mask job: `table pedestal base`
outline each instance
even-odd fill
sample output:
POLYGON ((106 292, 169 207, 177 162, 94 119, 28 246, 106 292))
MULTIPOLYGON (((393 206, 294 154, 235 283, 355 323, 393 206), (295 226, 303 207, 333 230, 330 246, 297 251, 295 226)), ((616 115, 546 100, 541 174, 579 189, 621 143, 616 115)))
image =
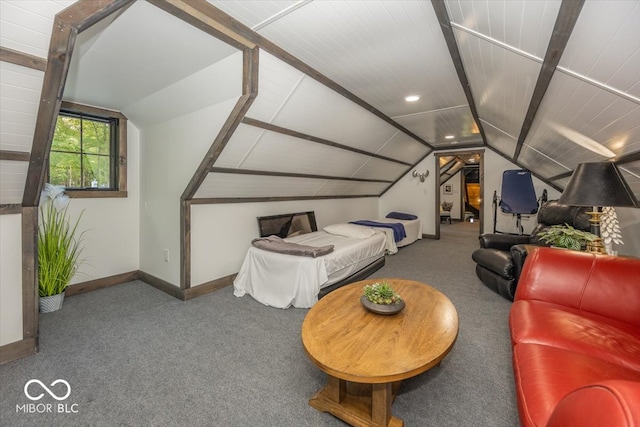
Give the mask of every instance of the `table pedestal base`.
POLYGON ((309 405, 322 412, 328 412, 353 426, 372 427, 401 427, 405 425, 402 420, 391 415, 391 405, 396 395, 400 385, 400 381, 394 383, 378 384, 367 384, 348 382, 328 375, 328 384, 310 399, 309 405))

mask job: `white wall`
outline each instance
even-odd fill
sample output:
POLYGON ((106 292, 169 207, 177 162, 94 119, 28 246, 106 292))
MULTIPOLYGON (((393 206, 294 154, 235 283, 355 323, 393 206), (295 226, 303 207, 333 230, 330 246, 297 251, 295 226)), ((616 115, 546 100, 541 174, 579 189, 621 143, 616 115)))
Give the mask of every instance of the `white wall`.
POLYGON ((140 269, 177 286, 180 286, 180 197, 235 104, 236 98, 145 129, 142 134, 143 147, 142 152, 141 177, 142 186, 141 213, 140 269), (169 262, 164 261, 164 249, 169 249, 169 262))
POLYGON ((409 171, 390 189, 380 198, 379 203, 378 216, 383 217, 392 211, 397 211, 417 215, 422 221, 422 234, 435 234, 435 196, 434 192, 435 182, 435 158, 433 154, 428 156, 413 169, 409 171), (425 178, 425 182, 420 182, 419 178, 411 176, 414 169, 421 173, 429 170, 429 176, 425 178))
POLYGON ((356 199, 342 199, 230 204, 198 205, 192 206, 192 287, 200 284, 238 272, 252 239, 260 236, 256 217, 297 212, 314 211, 319 231, 326 225, 360 219, 373 219, 377 217, 378 203, 377 198, 360 198, 356 199))
POLYGON ((70 200, 68 211, 73 222, 82 213, 78 230, 84 232, 83 241, 83 251, 81 257, 84 261, 70 283, 73 284, 138 270, 139 266, 139 243, 140 227, 139 223, 140 189, 139 169, 140 157, 140 132, 132 123, 128 121, 127 134, 127 186, 128 196, 124 198, 89 198, 85 199, 75 198, 70 200))
MULTIPOLYGON (((84 232, 82 259, 86 260, 81 265, 78 272, 71 280, 71 284, 97 279, 137 270, 139 266, 139 177, 140 139, 138 129, 129 121, 127 131, 127 157, 128 161, 127 174, 128 198, 75 198, 70 200, 68 211, 70 220, 74 222, 82 212, 78 232, 84 232)), ((0 245, 0 345, 11 343, 22 339, 22 256, 21 215, 0 215, 0 245)))
MULTIPOLYGON (((242 91, 242 52, 237 52, 208 68, 211 77, 204 83, 200 73, 184 80, 194 79, 193 83, 198 89, 211 94, 211 105, 170 120, 146 126, 141 130, 141 187, 140 270, 164 280, 176 286, 180 286, 180 197, 211 146, 236 103, 242 91), (169 261, 165 261, 165 250, 169 250, 169 261), (236 91, 229 91, 230 86, 236 91)), ((186 98, 173 100, 177 102, 190 102, 186 93, 186 98)), ((179 84, 183 86, 189 83, 184 81, 179 84)), ((192 227, 192 234, 198 233, 192 227)))
POLYGON ((462 190, 461 181, 462 171, 457 173, 445 183, 452 186, 452 194, 444 194, 444 185, 440 185, 440 202, 449 202, 453 203, 451 211, 451 218, 461 220, 464 210, 463 202, 462 197, 462 190))
POLYGON ((22 244, 21 221, 22 215, 18 214, 13 215, 0 215, 0 271, 0 345, 2 345, 21 340, 23 336, 22 331, 22 244))

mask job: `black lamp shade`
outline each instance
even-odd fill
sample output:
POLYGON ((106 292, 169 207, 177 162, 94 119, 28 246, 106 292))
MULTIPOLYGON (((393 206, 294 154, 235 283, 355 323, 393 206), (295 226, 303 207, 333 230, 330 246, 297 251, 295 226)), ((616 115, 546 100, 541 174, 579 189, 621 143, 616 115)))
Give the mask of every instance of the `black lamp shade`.
POLYGON ((585 163, 579 164, 573 173, 567 186, 559 199, 559 203, 572 206, 587 206, 640 207, 637 199, 626 182, 617 166, 611 162, 599 162, 597 163, 585 163))

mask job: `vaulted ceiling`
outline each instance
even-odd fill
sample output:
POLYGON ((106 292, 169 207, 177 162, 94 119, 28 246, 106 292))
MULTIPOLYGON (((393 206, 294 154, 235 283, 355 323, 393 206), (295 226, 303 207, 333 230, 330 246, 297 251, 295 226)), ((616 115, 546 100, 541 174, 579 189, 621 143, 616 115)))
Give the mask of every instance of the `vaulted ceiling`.
POLYGON ((439 150, 486 145, 558 188, 564 188, 576 164, 589 161, 617 160, 636 195, 640 192, 640 3, 635 1, 535 1, 470 1, 466 0, 426 1, 223 1, 209 0, 212 4, 229 14, 353 93, 439 150), (405 102, 403 97, 414 94, 422 97, 416 103, 405 102))
MULTIPOLYGON (((617 161, 635 194, 640 192, 640 1, 483 1, 479 0, 387 1, 274 1, 262 0, 226 1, 208 0, 208 4, 237 20, 222 20, 261 49, 258 95, 193 196, 207 200, 268 197, 317 197, 379 195, 434 150, 487 147, 561 190, 579 162, 610 160, 617 161), (419 95, 419 101, 405 102, 407 95, 419 95)), ((220 41, 156 6, 168 9, 169 1, 136 1, 79 34, 64 93, 65 100, 121 110, 142 127, 201 108, 208 103, 236 97, 242 93, 237 75, 216 92, 197 90, 199 84, 221 77, 215 65, 226 60, 242 65, 239 48, 220 41)), ((26 164, 12 162, 30 149, 42 72, 2 62, 1 203, 19 203, 26 172, 26 164)), ((43 29, 51 25, 27 2, 2 2, 3 15, 13 19, 2 23, 2 46, 46 59, 48 37, 43 29)), ((60 9, 71 2, 48 1, 48 7, 60 9)))

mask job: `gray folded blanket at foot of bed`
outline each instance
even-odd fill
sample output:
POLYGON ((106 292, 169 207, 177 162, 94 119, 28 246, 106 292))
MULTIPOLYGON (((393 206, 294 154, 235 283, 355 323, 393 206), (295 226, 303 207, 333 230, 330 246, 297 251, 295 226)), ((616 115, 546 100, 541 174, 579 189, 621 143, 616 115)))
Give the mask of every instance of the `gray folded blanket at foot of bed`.
POLYGON ((255 247, 264 250, 291 255, 313 257, 313 258, 325 255, 332 252, 334 249, 334 245, 329 245, 318 247, 304 245, 288 242, 277 236, 272 235, 267 237, 253 239, 251 243, 255 247))

